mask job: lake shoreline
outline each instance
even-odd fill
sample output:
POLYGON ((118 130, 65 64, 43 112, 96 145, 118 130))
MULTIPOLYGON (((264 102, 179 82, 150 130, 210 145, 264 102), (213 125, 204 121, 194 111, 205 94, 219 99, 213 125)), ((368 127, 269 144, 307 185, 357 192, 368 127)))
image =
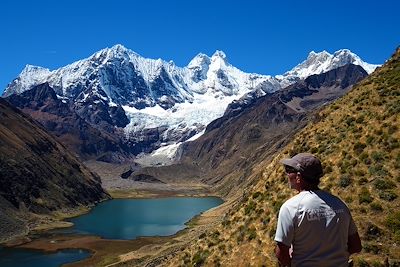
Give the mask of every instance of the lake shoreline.
MULTIPOLYGON (((169 236, 160 236, 140 237, 130 240, 122 240, 104 239, 98 236, 90 235, 71 235, 55 234, 50 236, 46 236, 46 232, 53 229, 71 227, 73 224, 64 220, 85 214, 90 211, 94 206, 81 209, 77 212, 58 214, 59 221, 55 221, 40 224, 37 228, 31 230, 29 234, 12 241, 2 244, 8 247, 12 247, 39 250, 52 253, 66 249, 82 249, 90 252, 90 256, 86 259, 67 265, 70 266, 85 266, 88 264, 96 264, 108 257, 111 262, 120 262, 119 256, 125 253, 131 254, 145 246, 156 247, 164 247, 164 244, 168 244, 175 241, 187 233, 188 229, 195 227, 194 221, 198 221, 202 213, 195 216, 185 223, 185 228, 169 236)), ((203 192, 196 194, 189 194, 185 192, 181 192, 178 194, 171 194, 171 192, 142 192, 138 195, 129 194, 120 192, 110 192, 114 199, 151 199, 181 197, 194 197, 198 198, 207 197, 219 197, 212 194, 206 194, 203 192)), ((132 260, 132 256, 125 256, 125 259, 132 260)))
MULTIPOLYGON (((8 238, 5 240, 0 240, 0 246, 13 247, 21 245, 31 241, 30 235, 40 235, 40 233, 51 230, 72 227, 73 223, 65 221, 69 219, 86 214, 98 204, 109 199, 107 199, 92 205, 78 207, 78 208, 61 211, 57 211, 49 215, 36 215, 36 220, 28 226, 29 230, 25 231, 8 238)), ((170 191, 160 190, 140 190, 128 189, 124 190, 120 189, 107 190, 113 199, 154 199, 161 198, 184 197, 217 197, 225 200, 220 196, 212 193, 208 191, 200 190, 197 193, 192 190, 170 191)))

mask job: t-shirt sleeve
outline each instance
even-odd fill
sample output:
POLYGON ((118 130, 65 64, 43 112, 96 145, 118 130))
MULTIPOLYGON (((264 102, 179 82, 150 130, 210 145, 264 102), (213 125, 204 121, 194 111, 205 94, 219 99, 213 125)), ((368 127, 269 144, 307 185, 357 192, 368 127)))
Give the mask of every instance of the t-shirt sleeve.
POLYGON ((350 236, 356 234, 358 232, 357 229, 357 228, 354 221, 352 217, 350 215, 350 220, 348 234, 350 236))
POLYGON ((280 242, 289 247, 291 246, 293 240, 294 234, 294 226, 293 219, 288 209, 284 204, 280 209, 278 219, 277 228, 275 237, 275 241, 280 242))

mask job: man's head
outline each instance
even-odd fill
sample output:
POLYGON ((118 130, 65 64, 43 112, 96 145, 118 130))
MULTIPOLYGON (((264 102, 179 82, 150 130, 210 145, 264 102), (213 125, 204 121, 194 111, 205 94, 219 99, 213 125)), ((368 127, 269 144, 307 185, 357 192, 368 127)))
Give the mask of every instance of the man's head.
POLYGON ((300 178, 304 179, 308 184, 315 185, 319 185, 320 179, 323 175, 323 171, 322 166, 320 160, 313 155, 309 153, 300 153, 291 158, 281 160, 281 163, 284 164, 286 173, 288 173, 290 179, 295 177, 291 174, 297 173, 295 174, 300 174, 300 178))

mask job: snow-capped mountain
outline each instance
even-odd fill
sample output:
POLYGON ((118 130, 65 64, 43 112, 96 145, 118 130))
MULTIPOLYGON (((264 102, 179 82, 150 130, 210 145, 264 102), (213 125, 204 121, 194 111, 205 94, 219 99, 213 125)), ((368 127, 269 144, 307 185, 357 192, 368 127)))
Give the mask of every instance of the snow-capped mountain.
POLYGON ((14 94, 19 94, 47 81, 54 90, 58 97, 71 106, 82 118, 95 125, 99 125, 99 121, 107 119, 112 126, 124 128, 124 138, 132 142, 141 141, 149 137, 149 130, 157 143, 156 147, 184 141, 201 132, 213 120, 223 115, 227 106, 233 101, 249 95, 255 97, 278 90, 312 74, 318 74, 351 63, 360 65, 369 73, 377 66, 363 62, 359 57, 348 50, 340 50, 331 55, 325 51, 319 53, 311 52, 306 61, 282 75, 274 76, 246 73, 230 65, 224 52, 218 50, 210 57, 204 54, 199 54, 192 59, 186 67, 178 67, 172 62, 144 58, 120 44, 100 51, 87 58, 53 71, 44 68, 28 65, 15 80, 11 82, 4 92, 4 97, 14 94), (121 114, 122 109, 126 115, 121 114))
POLYGON ((4 92, 2 97, 6 97, 12 94, 20 94, 30 89, 34 86, 45 82, 46 79, 52 72, 48 69, 37 66, 27 65, 22 71, 18 77, 10 83, 4 92))
POLYGON ((98 119, 88 115, 95 113, 94 110, 106 108, 110 114, 109 107, 122 106, 131 122, 125 128, 125 135, 129 139, 133 133, 150 129, 158 129, 162 143, 166 143, 185 140, 202 131, 209 122, 221 116, 229 103, 247 93, 260 84, 268 82, 270 86, 266 89, 271 92, 280 89, 280 85, 275 78, 267 75, 249 74, 243 72, 228 63, 226 56, 222 51, 217 51, 210 57, 201 53, 191 60, 187 67, 177 67, 174 63, 161 60, 146 59, 121 45, 116 45, 111 48, 104 49, 85 59, 81 60, 59 69, 52 71, 38 67, 28 66, 22 71, 21 75, 12 82, 5 91, 4 96, 8 96, 15 93, 19 94, 39 84, 47 82, 64 101, 70 100, 79 115, 83 117, 87 116, 87 120, 92 123, 97 123, 98 119))
POLYGON ((324 73, 337 68, 351 63, 352 64, 361 66, 368 74, 372 73, 380 65, 370 64, 365 62, 361 60, 361 58, 347 49, 337 50, 333 55, 325 51, 317 53, 313 51, 309 53, 307 59, 295 67, 291 70, 281 75, 275 76, 280 80, 283 88, 301 79, 306 78, 311 75, 324 73))
MULTIPOLYGON (((5 91, 4 96, 25 91, 40 83, 47 82, 53 87, 60 96, 76 99, 85 100, 85 96, 79 96, 88 87, 93 91, 103 90, 106 95, 108 103, 126 105, 140 109, 157 105, 167 109, 177 103, 192 102, 197 94, 204 94, 208 92, 216 97, 222 97, 242 94, 262 82, 273 79, 271 76, 245 73, 232 66, 227 62, 225 54, 221 51, 216 51, 211 58, 203 54, 198 55, 184 68, 177 67, 172 61, 168 62, 159 59, 155 60, 143 58, 134 52, 120 45, 116 45, 111 48, 106 48, 83 60, 78 61, 54 71, 29 65, 22 71, 21 75, 10 84, 5 91)), ((270 88, 275 91, 278 88, 270 88)))

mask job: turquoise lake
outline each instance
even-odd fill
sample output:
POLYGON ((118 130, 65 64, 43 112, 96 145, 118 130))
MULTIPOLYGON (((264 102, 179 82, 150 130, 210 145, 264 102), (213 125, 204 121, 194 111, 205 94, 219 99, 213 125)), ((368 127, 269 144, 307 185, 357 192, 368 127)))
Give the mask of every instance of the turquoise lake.
MULTIPOLYGON (((74 223, 73 227, 61 230, 52 231, 53 233, 66 234, 83 234, 100 236, 106 239, 134 239, 140 236, 165 236, 172 235, 185 228, 185 223, 200 213, 223 203, 221 199, 214 197, 197 198, 185 197, 177 197, 175 198, 139 199, 116 199, 103 202, 94 207, 89 213, 70 219, 70 221, 74 223)), ((88 252, 81 250, 63 250, 56 253, 47 254, 40 251, 32 250, 5 248, 0 248, 0 267, 33 266, 50 267, 81 260, 89 256, 88 252)))
POLYGON ((219 205, 223 202, 221 199, 212 197, 204 198, 180 198, 144 199, 117 199, 101 203, 87 214, 69 220, 75 224, 70 230, 76 233, 95 235, 108 239, 133 239, 139 236, 165 236, 172 235, 185 228, 184 224, 196 215, 204 211, 219 205))

